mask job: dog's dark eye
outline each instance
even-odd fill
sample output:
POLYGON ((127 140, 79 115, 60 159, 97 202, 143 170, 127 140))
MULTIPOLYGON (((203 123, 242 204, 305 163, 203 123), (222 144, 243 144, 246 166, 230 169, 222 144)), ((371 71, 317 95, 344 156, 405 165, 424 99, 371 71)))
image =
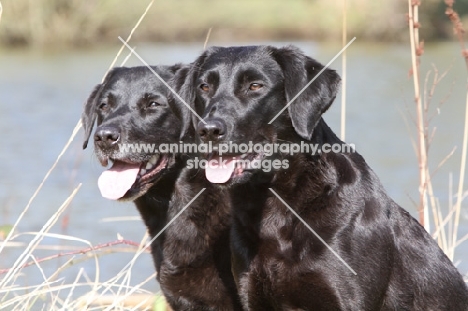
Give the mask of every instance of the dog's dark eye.
POLYGON ((263 87, 263 85, 258 83, 252 83, 251 85, 250 83, 249 90, 255 91, 258 90, 263 87))
POLYGON ((207 84, 204 83, 200 85, 200 89, 205 92, 209 92, 210 88, 208 84, 207 84))
POLYGON ((99 110, 104 111, 108 110, 109 109, 109 105, 106 103, 101 103, 99 106, 99 110))

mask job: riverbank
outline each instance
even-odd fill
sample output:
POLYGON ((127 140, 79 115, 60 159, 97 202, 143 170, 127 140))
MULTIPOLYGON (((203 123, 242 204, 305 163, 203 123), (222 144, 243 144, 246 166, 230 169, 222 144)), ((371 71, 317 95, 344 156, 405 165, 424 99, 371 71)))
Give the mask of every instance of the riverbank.
MULTIPOLYGON (((318 0, 314 1, 296 0, 287 1, 275 0, 236 1, 222 0, 214 1, 184 0, 174 1, 160 0, 153 3, 134 37, 134 41, 165 42, 190 42, 203 41, 209 28, 212 28, 211 40, 220 42, 225 41, 253 41, 257 40, 280 41, 310 40, 319 41, 341 41, 344 0, 318 0)), ((3 16, 0 25, 0 43, 5 46, 90 46, 99 43, 116 41, 118 36, 126 37, 150 1, 131 1, 25 0, 3 0, 3 16)), ((403 41, 407 40, 406 3, 394 1, 347 0, 346 11, 348 37, 356 36, 362 41, 403 41)), ((444 12, 443 1, 427 1, 421 9, 422 32, 426 41, 436 38, 440 39, 446 34, 450 34, 450 26, 444 12)))

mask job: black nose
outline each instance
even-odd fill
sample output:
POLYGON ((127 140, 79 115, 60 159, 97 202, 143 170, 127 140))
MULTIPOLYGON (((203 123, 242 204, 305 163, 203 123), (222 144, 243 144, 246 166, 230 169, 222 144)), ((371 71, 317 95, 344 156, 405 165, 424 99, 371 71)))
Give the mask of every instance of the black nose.
POLYGON ((107 126, 108 127, 98 127, 96 130, 94 137, 95 142, 101 147, 110 147, 115 144, 116 144, 120 137, 120 131, 119 129, 115 127, 111 127, 107 126))
POLYGON ((198 133, 200 137, 203 141, 219 141, 223 136, 226 132, 226 126, 224 122, 222 120, 218 119, 208 119, 204 121, 206 122, 201 121, 199 122, 197 127, 198 133))

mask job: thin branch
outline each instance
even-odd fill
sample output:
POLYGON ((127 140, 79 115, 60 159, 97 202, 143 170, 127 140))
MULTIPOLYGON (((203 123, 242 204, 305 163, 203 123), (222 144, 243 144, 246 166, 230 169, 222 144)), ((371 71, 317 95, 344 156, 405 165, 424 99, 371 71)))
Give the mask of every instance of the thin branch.
POLYGON ((213 28, 209 28, 208 32, 207 33, 203 48, 203 50, 206 50, 207 45, 209 40, 212 29, 213 28))
POLYGON ((125 47, 125 43, 129 44, 128 43, 132 37, 133 34, 143 20, 146 15, 153 4, 154 2, 154 0, 152 0, 148 5, 145 10, 143 14, 142 14, 137 22, 130 32, 130 33, 125 42, 121 47, 118 52, 108 69, 102 80, 103 81, 108 71, 112 69, 114 67, 117 60, 120 55, 123 51, 125 47))
POLYGON ((455 145, 450 153, 446 155, 446 156, 438 165, 434 171, 430 174, 430 176, 431 180, 434 175, 435 177, 435 175, 440 168, 445 164, 448 159, 452 157, 454 153, 457 148, 455 145))
POLYGON ((418 1, 408 0, 408 10, 410 39, 411 47, 412 69, 415 97, 415 101, 417 108, 418 149, 419 177, 420 180, 419 189, 420 196, 419 205, 419 220, 422 225, 425 226, 425 215, 427 214, 425 211, 427 207, 426 200, 427 178, 426 174, 427 170, 427 163, 425 127, 425 122, 421 100, 419 74, 419 58, 423 51, 423 44, 419 42, 419 30, 420 25, 418 21, 418 7, 420 3, 418 1))
MULTIPOLYGON (((455 211, 454 228, 452 240, 452 252, 449 257, 453 260, 455 246, 457 242, 458 228, 460 220, 461 209, 461 205, 463 198, 463 192, 466 164, 466 160, 468 145, 468 88, 465 103, 465 117, 463 141, 462 150, 459 182, 457 192, 457 200, 455 206, 455 211)), ((455 34, 457 37, 462 51, 462 55, 464 59, 466 68, 468 73, 468 51, 466 50, 463 36, 465 31, 464 30, 458 14, 453 9, 454 0, 445 0, 446 6, 447 4, 446 14, 452 23, 455 34)))
MULTIPOLYGON (((76 255, 81 255, 86 254, 89 252, 98 250, 110 247, 117 245, 129 245, 138 248, 141 244, 128 240, 117 240, 112 242, 102 243, 92 247, 89 247, 78 250, 66 252, 61 252, 56 254, 31 261, 26 263, 21 266, 21 269, 27 267, 40 263, 62 257, 76 255)), ((0 275, 6 273, 13 268, 9 268, 7 269, 0 269, 0 275)))

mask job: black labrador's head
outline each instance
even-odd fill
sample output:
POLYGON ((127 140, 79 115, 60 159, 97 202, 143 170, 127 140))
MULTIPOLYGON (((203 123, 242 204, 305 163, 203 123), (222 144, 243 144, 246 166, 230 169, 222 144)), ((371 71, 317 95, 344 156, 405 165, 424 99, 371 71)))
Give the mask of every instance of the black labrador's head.
MULTIPOLYGON (((281 141, 296 142, 300 140, 310 140, 322 114, 329 108, 336 96, 340 83, 340 78, 336 72, 327 68, 319 75, 324 66, 315 60, 306 56, 298 49, 294 47, 277 48, 270 46, 240 46, 238 47, 213 47, 204 52, 193 64, 187 77, 185 86, 181 90, 181 95, 194 106, 195 110, 201 115, 205 122, 199 120, 192 115, 191 121, 201 141, 220 145, 232 142, 238 145, 244 143, 263 144, 281 141), (306 88, 307 84, 314 78, 316 79, 306 88)), ((260 160, 264 155, 250 151, 245 153, 236 152, 222 155, 228 165, 214 173, 207 169, 207 177, 213 182, 240 182, 249 178, 253 170, 237 168, 234 159, 260 160)))
MULTIPOLYGON (((106 76, 103 82, 95 87, 85 104, 82 121, 85 132, 85 140, 82 148, 86 148, 90 137, 94 142, 94 148, 95 154, 102 165, 106 167, 111 160, 113 166, 101 174, 98 182, 102 195, 107 198, 117 200, 133 200, 141 196, 159 180, 169 166, 174 165, 174 156, 155 152, 160 144, 178 143, 182 124, 169 107, 168 103, 170 91, 148 67, 119 67, 111 70, 106 76), (92 136, 92 129, 97 120, 97 128, 92 136)), ((172 66, 156 66, 151 68, 165 81, 170 81, 179 69, 180 65, 172 66)))

